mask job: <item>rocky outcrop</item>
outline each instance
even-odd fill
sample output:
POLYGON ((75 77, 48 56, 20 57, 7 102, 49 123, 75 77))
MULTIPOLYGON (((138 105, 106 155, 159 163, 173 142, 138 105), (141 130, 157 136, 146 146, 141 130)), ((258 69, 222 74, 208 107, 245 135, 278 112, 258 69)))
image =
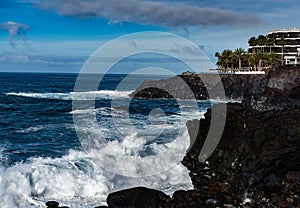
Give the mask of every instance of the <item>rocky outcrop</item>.
POLYGON ((190 121, 186 124, 190 132, 194 132, 194 128, 201 126, 195 142, 183 161, 183 164, 189 169, 191 178, 195 189, 201 192, 209 193, 216 183, 221 184, 227 184, 227 192, 242 202, 247 197, 251 199, 253 203, 261 203, 254 206, 271 204, 279 206, 288 204, 292 201, 299 205, 299 200, 297 201, 299 195, 300 185, 300 109, 287 109, 261 112, 238 104, 228 104, 227 119, 222 137, 217 147, 211 156, 203 163, 199 162, 198 157, 203 145, 210 127, 211 113, 210 109, 205 115, 205 119, 190 121), (293 178, 288 176, 293 174, 293 178))
POLYGON ((261 111, 280 109, 291 109, 300 108, 300 67, 294 67, 288 66, 270 70, 264 79, 266 80, 263 84, 259 82, 252 83, 253 86, 245 91, 244 97, 242 102, 244 106, 249 106, 254 109, 261 111))
POLYGON ((249 106, 257 110, 263 111, 268 110, 290 108, 294 109, 300 106, 300 86, 297 84, 300 83, 300 67, 287 66, 283 67, 268 70, 265 75, 245 75, 225 74, 219 75, 215 74, 187 75, 181 75, 164 80, 154 81, 146 81, 139 86, 135 92, 131 94, 131 97, 148 99, 151 98, 165 98, 188 99, 204 100, 218 97, 210 97, 209 92, 219 89, 220 85, 222 85, 227 99, 238 99, 242 100, 244 106, 249 106), (192 92, 193 93, 188 93, 187 87, 192 92), (186 83, 186 88, 183 83, 186 83))
POLYGON ((227 113, 225 127, 221 139, 213 153, 205 162, 199 161, 199 155, 204 144, 211 125, 212 110, 210 108, 205 114, 205 119, 188 121, 187 125, 190 136, 196 132, 196 140, 184 158, 182 162, 189 170, 194 189, 186 191, 178 190, 170 197, 159 191, 142 187, 133 188, 109 194, 107 201, 109 208, 150 208, 224 207, 300 207, 300 84, 300 67, 282 67, 268 71, 265 75, 221 75, 221 82, 215 82, 215 75, 182 75, 165 80, 157 81, 146 81, 130 96, 138 98, 168 98, 191 99, 195 98, 201 100, 210 98, 208 92, 220 84, 224 85, 226 97, 231 98, 242 98, 241 104, 227 104, 227 113), (193 94, 187 93, 185 86, 180 84, 183 79, 193 94), (200 79, 206 79, 206 86, 200 79))
MULTIPOLYGON (((300 207, 300 181, 300 101, 300 67, 282 67, 268 71, 265 75, 221 75, 221 82, 216 82, 215 75, 182 75, 165 80, 144 82, 132 96, 139 98, 162 98, 191 99, 195 98, 201 100, 210 98, 208 92, 222 83, 224 87, 227 98, 242 99, 241 104, 227 104, 227 114, 225 126, 220 142, 210 157, 204 162, 199 161, 199 155, 203 146, 210 128, 212 110, 208 109, 204 119, 187 122, 189 133, 193 134, 197 130, 196 140, 182 162, 188 169, 195 190, 185 191, 176 191, 171 198, 164 196, 163 200, 155 194, 153 195, 139 192, 148 195, 147 199, 139 202, 139 206, 150 207, 170 207, 174 208, 181 207, 268 207, 272 206, 281 207, 300 207), (184 86, 183 81, 194 94, 189 94, 184 86), (160 201, 160 206, 154 205, 154 201, 160 201), (205 79, 206 86, 201 80, 205 79)), ((118 202, 131 198, 137 190, 113 194, 118 202)), ((121 206, 108 206, 112 208, 121 206)))
POLYGON ((261 75, 228 75, 206 74, 202 74, 200 75, 197 74, 193 75, 179 75, 168 79, 155 81, 152 80, 143 82, 136 90, 135 92, 130 95, 131 97, 148 99, 159 98, 168 98, 189 99, 206 100, 211 98, 208 92, 208 89, 212 91, 220 85, 224 85, 225 93, 226 97, 232 99, 239 99, 243 97, 244 93, 250 86, 253 80, 259 80, 264 77, 261 75), (186 84, 193 94, 187 93, 186 87, 184 87, 183 83, 187 83, 186 84), (219 81, 222 80, 222 83, 219 81))

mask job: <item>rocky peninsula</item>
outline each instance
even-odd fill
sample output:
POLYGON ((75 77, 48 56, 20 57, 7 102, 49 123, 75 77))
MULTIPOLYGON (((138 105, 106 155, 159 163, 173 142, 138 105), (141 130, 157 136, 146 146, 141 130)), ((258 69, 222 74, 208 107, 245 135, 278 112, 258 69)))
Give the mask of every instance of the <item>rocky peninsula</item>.
POLYGON ((132 97, 145 99, 162 98, 173 98, 185 100, 193 99, 200 100, 206 100, 211 98, 208 92, 212 91, 222 85, 227 99, 235 99, 243 101, 243 104, 259 110, 263 110, 279 108, 281 109, 291 105, 295 105, 299 106, 299 103, 294 99, 299 91, 299 76, 300 66, 278 66, 280 67, 267 69, 265 75, 259 74, 192 74, 186 73, 167 79, 155 81, 144 81, 130 96, 132 97), (184 81, 193 93, 194 94, 187 93, 183 85, 180 84, 184 81), (264 107, 260 102, 264 103, 264 107), (262 99, 268 99, 265 101, 262 99))
MULTIPOLYGON (((217 147, 211 156, 204 162, 199 161, 198 157, 202 148, 210 127, 212 112, 209 108, 204 119, 188 121, 187 126, 190 134, 199 127, 195 142, 181 162, 190 172, 190 176, 194 186, 194 190, 178 190, 171 197, 159 191, 142 187, 138 187, 109 194, 107 201, 109 208, 124 208, 128 207, 149 208, 219 207, 300 207, 300 97, 300 67, 281 67, 270 69, 263 75, 221 75, 221 83, 214 84, 223 84, 227 99, 240 99, 241 103, 228 103, 226 122, 222 137, 217 147)), ((145 81, 131 96, 137 98, 149 99, 156 98, 174 98, 174 94, 181 99, 191 99, 179 86, 175 85, 177 79, 183 79, 191 89, 196 99, 202 100, 209 99, 207 88, 214 89, 215 85, 206 86, 199 75, 180 75, 163 81, 145 81), (164 91, 167 84, 173 91, 164 91)), ((215 79, 212 77, 219 75, 204 75, 208 79, 215 79)))

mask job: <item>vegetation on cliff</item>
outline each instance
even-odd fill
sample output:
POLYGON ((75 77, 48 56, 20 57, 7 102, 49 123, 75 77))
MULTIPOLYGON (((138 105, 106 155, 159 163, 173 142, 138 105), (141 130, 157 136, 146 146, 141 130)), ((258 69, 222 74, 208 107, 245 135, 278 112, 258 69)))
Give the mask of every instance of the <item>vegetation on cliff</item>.
POLYGON ((245 70, 256 71, 260 71, 267 67, 273 67, 277 65, 284 65, 283 58, 283 54, 284 46, 286 42, 283 38, 279 40, 275 40, 272 36, 259 35, 258 37, 252 37, 247 41, 252 50, 247 51, 242 48, 238 48, 233 51, 229 49, 224 50, 220 53, 216 51, 215 55, 218 59, 217 61, 217 65, 221 71, 225 72, 226 71, 235 71, 244 69, 245 70), (276 44, 282 46, 282 55, 276 54, 271 48, 276 44))

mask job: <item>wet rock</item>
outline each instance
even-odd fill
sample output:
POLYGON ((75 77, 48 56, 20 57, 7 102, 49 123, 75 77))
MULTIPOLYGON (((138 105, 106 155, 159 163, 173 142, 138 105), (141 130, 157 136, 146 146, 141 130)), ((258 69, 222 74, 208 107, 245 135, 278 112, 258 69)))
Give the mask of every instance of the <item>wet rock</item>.
POLYGON ((48 201, 48 203, 47 201, 45 205, 49 208, 55 208, 59 207, 59 203, 55 201, 48 201))
POLYGON ((210 199, 206 200, 205 204, 208 204, 206 205, 212 204, 212 205, 217 203, 218 202, 214 199, 210 199))
POLYGON ((217 147, 213 153, 205 163, 199 162, 198 157, 207 135, 208 130, 210 127, 211 109, 205 115, 205 119, 190 121, 186 124, 191 134, 196 125, 200 126, 195 143, 182 162, 189 169, 191 179, 196 190, 202 191, 206 191, 215 198, 219 200, 232 200, 227 196, 231 194, 234 200, 242 201, 246 192, 255 200, 259 201, 265 198, 270 202, 267 203, 274 203, 280 206, 286 202, 287 197, 294 199, 295 195, 299 194, 299 188, 300 148, 300 109, 289 109, 261 112, 244 106, 240 104, 227 104, 227 119, 222 137, 217 147), (248 131, 245 130, 243 123, 247 124, 248 131))
POLYGON ((107 203, 109 208, 157 208, 164 207, 164 204, 170 197, 162 192, 157 190, 145 188, 146 187, 135 187, 137 188, 133 188, 120 191, 112 193, 109 194, 107 198, 107 203))

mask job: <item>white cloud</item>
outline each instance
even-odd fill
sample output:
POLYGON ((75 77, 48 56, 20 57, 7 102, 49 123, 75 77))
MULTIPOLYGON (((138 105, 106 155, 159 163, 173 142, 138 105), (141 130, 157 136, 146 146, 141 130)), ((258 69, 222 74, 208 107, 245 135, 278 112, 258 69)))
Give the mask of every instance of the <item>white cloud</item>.
POLYGON ((26 36, 27 31, 31 29, 30 26, 24 24, 8 21, 10 22, 1 23, 0 25, 0 29, 8 31, 8 39, 10 43, 14 48, 15 46, 14 39, 18 37, 21 37, 24 42, 28 41, 27 40, 27 34, 26 36))
POLYGON ((216 8, 194 6, 183 4, 176 4, 176 6, 172 4, 153 1, 129 0, 91 0, 87 1, 81 0, 47 0, 37 4, 39 8, 50 11, 55 11, 62 15, 71 16, 79 18, 91 18, 89 17, 105 18, 109 19, 111 23, 132 22, 143 24, 148 24, 162 26, 190 26, 223 25, 256 25, 260 23, 260 21, 256 16, 240 14, 233 11, 216 8))

